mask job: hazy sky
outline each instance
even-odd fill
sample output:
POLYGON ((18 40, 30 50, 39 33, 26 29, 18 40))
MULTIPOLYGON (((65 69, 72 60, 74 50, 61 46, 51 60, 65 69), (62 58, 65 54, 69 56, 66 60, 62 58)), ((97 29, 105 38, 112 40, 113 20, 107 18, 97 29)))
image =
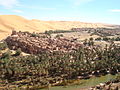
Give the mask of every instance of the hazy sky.
POLYGON ((0 0, 0 15, 3 15, 7 14, 12 15, 18 15, 26 17, 24 18, 33 19, 48 20, 52 20, 69 21, 75 21, 90 22, 107 23, 116 24, 120 24, 120 0, 0 0))

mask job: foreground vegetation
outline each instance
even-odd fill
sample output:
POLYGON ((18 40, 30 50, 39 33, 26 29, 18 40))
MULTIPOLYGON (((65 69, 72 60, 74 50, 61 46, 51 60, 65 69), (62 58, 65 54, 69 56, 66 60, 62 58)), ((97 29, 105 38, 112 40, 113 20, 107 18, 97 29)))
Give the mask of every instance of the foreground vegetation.
POLYGON ((0 85, 1 87, 12 88, 41 88, 48 87, 56 85, 67 85, 67 83, 71 83, 71 80, 79 79, 83 78, 84 79, 90 78, 92 76, 98 76, 105 75, 109 73, 111 74, 115 74, 120 72, 120 46, 117 46, 113 43, 112 42, 110 46, 107 46, 104 48, 96 46, 95 46, 92 44, 85 43, 83 46, 79 47, 79 49, 73 52, 66 53, 60 52, 59 51, 50 53, 49 52, 43 53, 37 55, 21 56, 20 53, 21 52, 19 49, 15 52, 17 53, 13 55, 7 51, 0 56, 0 85), (4 54, 6 53, 7 55, 4 54))

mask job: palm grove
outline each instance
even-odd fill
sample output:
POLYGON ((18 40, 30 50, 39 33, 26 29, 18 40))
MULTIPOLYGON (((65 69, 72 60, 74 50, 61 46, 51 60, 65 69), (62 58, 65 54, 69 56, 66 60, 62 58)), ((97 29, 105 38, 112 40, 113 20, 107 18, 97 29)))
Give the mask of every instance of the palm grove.
MULTIPOLYGON (((34 55, 24 56, 20 55, 20 50, 17 50, 15 54, 13 55, 7 51, 7 52, 1 54, 0 65, 0 86, 11 85, 16 85, 16 87, 21 87, 24 85, 26 85, 26 89, 27 88, 31 86, 33 88, 41 88, 50 84, 53 85, 64 85, 68 80, 72 80, 80 78, 89 78, 92 76, 99 76, 109 74, 107 73, 114 74, 120 72, 120 46, 118 46, 113 43, 110 44, 110 45, 103 48, 99 46, 95 46, 93 41, 91 38, 89 41, 85 41, 83 46, 80 46, 77 50, 70 52, 66 52, 56 51, 49 53, 51 52, 45 52, 40 54, 34 55)), ((4 45, 1 45, 0 48, 2 48, 2 50, 7 48, 7 46, 4 42, 4 45)))

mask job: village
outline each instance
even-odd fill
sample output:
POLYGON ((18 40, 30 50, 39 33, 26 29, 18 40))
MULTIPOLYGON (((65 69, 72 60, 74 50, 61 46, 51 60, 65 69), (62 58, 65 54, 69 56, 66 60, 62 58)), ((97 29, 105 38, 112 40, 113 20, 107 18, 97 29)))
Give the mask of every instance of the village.
POLYGON ((78 48, 82 45, 81 43, 76 41, 77 40, 72 39, 72 40, 64 38, 64 37, 53 38, 49 37, 51 36, 45 35, 44 34, 38 37, 39 36, 32 36, 32 34, 31 33, 23 32, 19 32, 13 31, 11 35, 12 36, 10 36, 6 39, 7 45, 8 43, 9 48, 14 50, 20 48, 21 48, 22 51, 30 54, 38 54, 44 52, 48 52, 46 51, 50 52, 57 51, 66 52, 70 52, 77 49, 78 48))

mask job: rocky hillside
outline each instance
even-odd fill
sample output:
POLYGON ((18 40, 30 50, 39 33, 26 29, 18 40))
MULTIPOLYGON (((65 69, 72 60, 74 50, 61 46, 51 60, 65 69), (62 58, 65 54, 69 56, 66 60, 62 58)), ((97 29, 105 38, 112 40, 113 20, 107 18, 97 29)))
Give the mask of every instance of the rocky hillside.
POLYGON ((22 31, 37 32, 44 32, 46 30, 68 30, 72 28, 80 28, 84 27, 85 28, 90 27, 88 28, 104 27, 108 27, 108 25, 91 23, 86 23, 74 21, 48 21, 32 20, 28 20, 22 17, 14 15, 0 15, 0 39, 2 39, 11 34, 11 31, 14 29, 18 31, 22 31))

